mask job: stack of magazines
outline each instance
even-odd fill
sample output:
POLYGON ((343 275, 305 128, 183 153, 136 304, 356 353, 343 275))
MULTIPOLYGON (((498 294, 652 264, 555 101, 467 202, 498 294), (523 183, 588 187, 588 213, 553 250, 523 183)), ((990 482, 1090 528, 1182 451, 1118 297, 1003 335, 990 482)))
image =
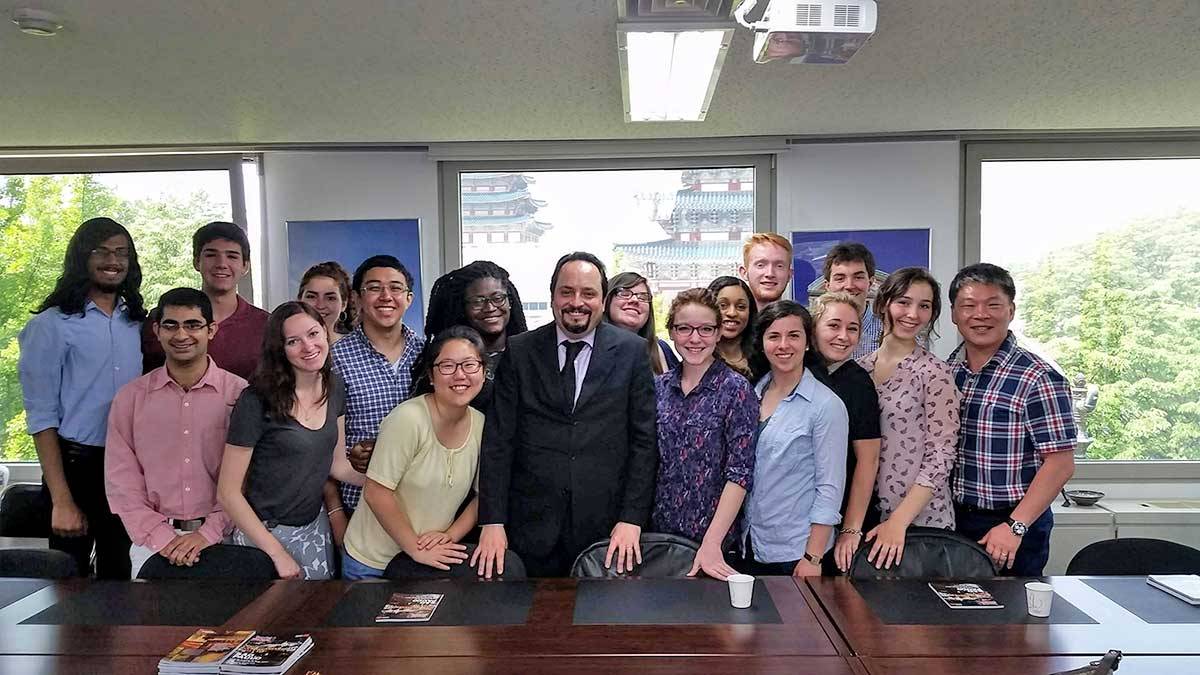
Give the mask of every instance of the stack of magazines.
POLYGON ((186 639, 159 662, 158 672, 162 675, 196 675, 243 674, 282 675, 312 648, 313 642, 309 634, 280 636, 256 635, 254 631, 240 631, 221 633, 201 628, 186 639))

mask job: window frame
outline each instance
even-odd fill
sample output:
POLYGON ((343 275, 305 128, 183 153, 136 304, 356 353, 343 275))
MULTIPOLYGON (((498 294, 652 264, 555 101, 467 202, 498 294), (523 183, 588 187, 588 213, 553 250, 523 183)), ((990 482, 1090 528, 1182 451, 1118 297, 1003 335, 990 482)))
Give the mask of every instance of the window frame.
POLYGON ((462 266, 462 209, 459 197, 460 175, 464 173, 562 171, 627 170, 681 170, 713 168, 752 167, 755 172, 755 232, 776 232, 776 153, 772 153, 699 156, 673 156, 609 158, 501 159, 439 161, 438 172, 440 203, 441 269, 448 271, 462 266))
MULTIPOLYGON (((226 171, 230 187, 230 207, 232 220, 251 235, 248 223, 243 174, 243 161, 258 158, 252 154, 223 152, 219 153, 174 154, 138 154, 56 155, 0 156, 0 175, 36 175, 134 173, 176 171, 226 171)), ((9 468, 9 483, 41 481, 41 468, 38 460, 28 461, 4 461, 0 464, 9 468)), ((239 294, 254 302, 253 279, 248 275, 239 285, 239 294)))
MULTIPOLYGON (((991 161, 1067 161, 1157 159, 1200 159, 1200 141, 1193 137, 1182 137, 1177 139, 1082 140, 1076 141, 1004 141, 998 140, 964 141, 962 152, 962 207, 960 235, 960 258, 964 266, 981 261, 982 164, 991 161)), ((1122 482, 1157 482, 1167 485, 1200 480, 1200 460, 1097 460, 1076 458, 1075 481, 1122 482)))

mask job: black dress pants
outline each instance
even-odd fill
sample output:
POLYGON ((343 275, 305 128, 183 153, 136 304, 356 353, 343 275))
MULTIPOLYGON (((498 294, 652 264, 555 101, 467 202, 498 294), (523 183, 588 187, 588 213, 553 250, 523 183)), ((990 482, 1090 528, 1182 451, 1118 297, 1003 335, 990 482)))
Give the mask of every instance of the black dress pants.
MULTIPOLYGON (((87 532, 81 537, 63 537, 50 533, 49 548, 69 553, 75 560, 81 576, 89 576, 91 571, 91 554, 95 548, 96 576, 101 579, 129 580, 131 574, 130 551, 131 541, 119 517, 111 512, 105 495, 104 455, 103 448, 78 444, 59 437, 65 478, 74 501, 87 519, 87 532)), ((53 508, 48 488, 43 484, 43 494, 47 508, 53 508)))

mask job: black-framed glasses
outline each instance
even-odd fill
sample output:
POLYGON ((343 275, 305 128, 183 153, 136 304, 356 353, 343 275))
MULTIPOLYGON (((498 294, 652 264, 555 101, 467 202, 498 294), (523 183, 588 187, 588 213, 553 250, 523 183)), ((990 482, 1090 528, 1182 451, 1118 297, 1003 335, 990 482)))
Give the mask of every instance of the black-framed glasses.
POLYGON ((126 261, 131 258, 131 253, 129 249, 123 248, 115 249, 111 249, 101 246, 90 250, 89 254, 93 257, 102 260, 110 258, 114 258, 118 260, 126 261))
POLYGON ((179 331, 181 328, 189 334, 196 334, 207 328, 210 324, 206 322, 193 320, 180 323, 172 320, 159 321, 159 329, 169 334, 173 334, 179 331))
POLYGON ((469 375, 478 373, 483 367, 483 362, 477 359, 469 359, 460 362, 446 361, 440 361, 433 364, 437 371, 444 376, 448 376, 453 375, 460 367, 464 373, 469 375))
POLYGON ((488 296, 474 296, 466 298, 466 307, 474 311, 481 311, 489 304, 497 309, 503 309, 508 306, 509 300, 508 294, 503 292, 498 292, 488 296))
POLYGON ((362 285, 362 292, 374 295, 381 294, 386 287, 391 296, 398 296, 413 293, 405 284, 395 283, 386 285, 378 282, 373 282, 362 285))
POLYGON ((615 292, 615 296, 623 300, 628 300, 635 297, 642 302, 649 303, 652 301, 652 294, 648 292, 634 292, 629 289, 620 289, 615 292))
POLYGON ((695 325, 681 324, 675 324, 670 328, 682 337, 686 338, 692 336, 693 333, 697 333, 702 337, 706 338, 711 337, 717 333, 718 326, 714 324, 695 325))

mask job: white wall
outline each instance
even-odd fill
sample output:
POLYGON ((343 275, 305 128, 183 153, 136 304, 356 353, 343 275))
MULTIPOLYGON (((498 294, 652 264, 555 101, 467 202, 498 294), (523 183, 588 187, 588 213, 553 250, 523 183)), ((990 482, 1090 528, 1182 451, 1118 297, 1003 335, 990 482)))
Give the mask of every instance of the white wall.
MULTIPOLYGON (((960 204, 960 151, 958 141, 865 143, 799 145, 780 156, 777 166, 777 230, 786 235, 792 231, 927 228, 931 229, 931 271, 945 288, 960 267, 959 236, 960 204)), ((945 357, 957 342, 953 325, 949 321, 948 301, 943 297, 942 318, 937 328, 942 337, 935 343, 935 351, 945 357)))
POLYGON ((266 302, 263 306, 269 308, 294 297, 295 289, 288 288, 286 222, 292 220, 418 218, 420 223, 422 268, 420 274, 425 294, 441 272, 441 259, 437 165, 422 152, 269 152, 264 155, 265 199, 266 302))

